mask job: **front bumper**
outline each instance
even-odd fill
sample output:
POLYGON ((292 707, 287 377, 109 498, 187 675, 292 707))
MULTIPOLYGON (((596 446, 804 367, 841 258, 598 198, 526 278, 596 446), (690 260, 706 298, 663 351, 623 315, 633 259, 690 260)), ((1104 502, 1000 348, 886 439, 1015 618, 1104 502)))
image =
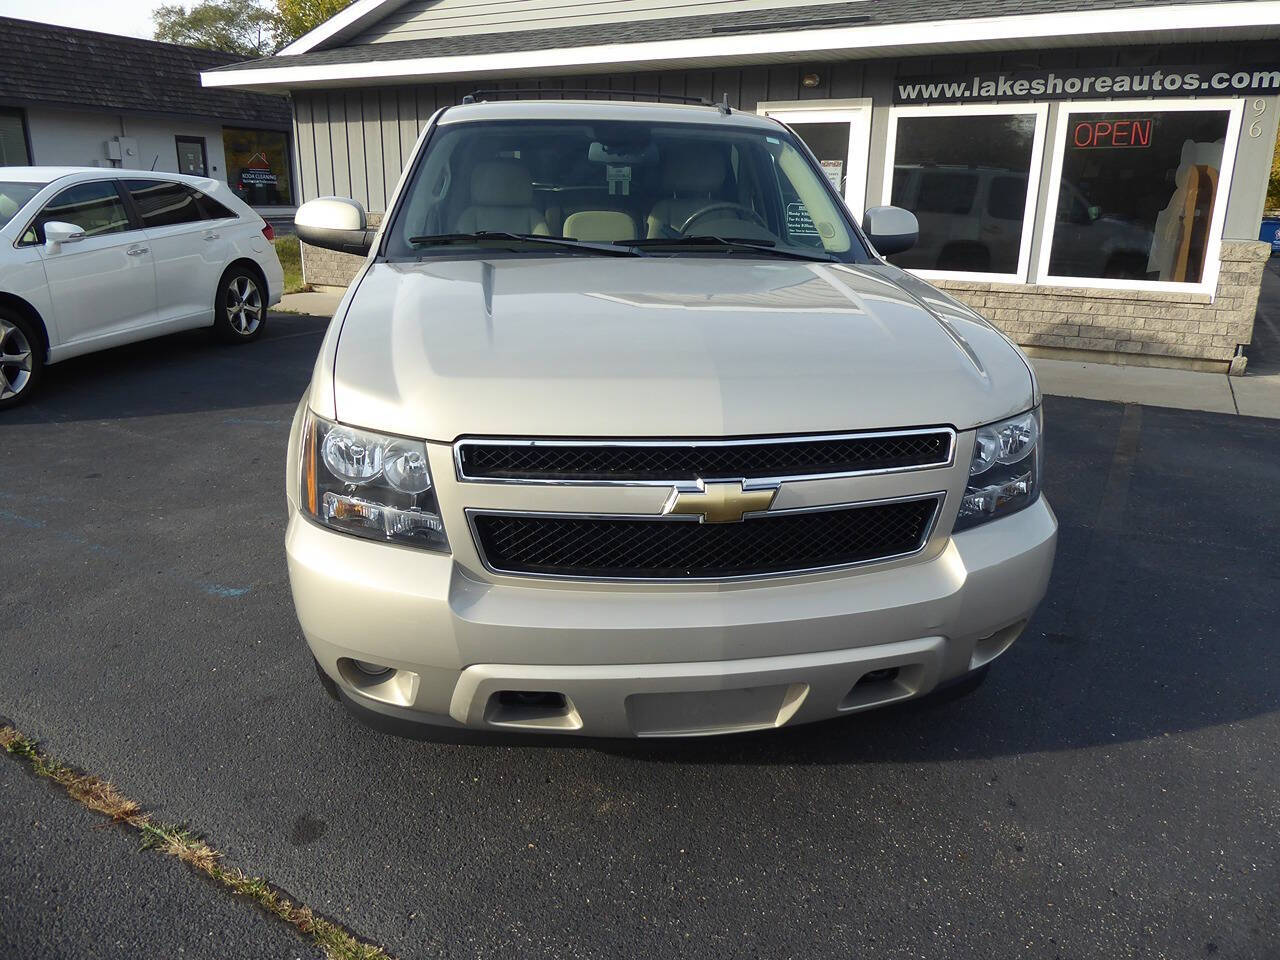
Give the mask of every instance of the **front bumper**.
POLYGON ((1044 497, 1024 511, 952 537, 922 560, 902 565, 728 584, 591 584, 568 582, 494 582, 473 575, 453 557, 366 541, 323 530, 291 507, 286 549, 294 600, 304 634, 319 664, 353 702, 389 717, 485 729, 573 733, 600 736, 666 736, 726 733, 815 721, 918 696, 993 660, 1015 640, 1045 593, 1056 546, 1057 522, 1044 497), (373 679, 355 666, 356 659, 393 668, 391 673, 373 679))

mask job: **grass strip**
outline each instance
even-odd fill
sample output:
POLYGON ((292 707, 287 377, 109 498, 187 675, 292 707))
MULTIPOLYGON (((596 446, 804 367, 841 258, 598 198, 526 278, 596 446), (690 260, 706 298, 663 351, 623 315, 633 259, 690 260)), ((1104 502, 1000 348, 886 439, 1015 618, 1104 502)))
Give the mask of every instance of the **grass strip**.
POLYGON ((310 286, 304 282, 302 267, 300 242, 298 236, 290 234, 276 237, 273 244, 284 273, 284 293, 288 294, 308 291, 310 286))
POLYGON ((12 726, 0 723, 0 746, 10 755, 28 764, 35 773, 62 786, 75 801, 142 835, 142 848, 176 857, 192 868, 210 877, 234 893, 247 898, 269 913, 289 924, 313 941, 330 960, 392 960, 381 948, 362 942, 341 926, 316 914, 307 907, 295 904, 265 879, 227 864, 222 854, 191 831, 181 826, 159 822, 143 811, 138 803, 123 795, 108 782, 94 776, 78 772, 51 757, 12 726))

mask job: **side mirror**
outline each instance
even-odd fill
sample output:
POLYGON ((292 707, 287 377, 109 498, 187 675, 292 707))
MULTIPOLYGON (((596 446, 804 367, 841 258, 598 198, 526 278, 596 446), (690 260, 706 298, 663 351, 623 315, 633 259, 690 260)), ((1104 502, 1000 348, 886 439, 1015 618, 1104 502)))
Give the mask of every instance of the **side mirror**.
POLYGON ((352 199, 335 197, 324 197, 309 201, 300 206, 295 216, 295 225, 298 236, 304 242, 318 247, 366 257, 372 246, 376 230, 369 229, 365 210, 360 203, 352 199))
POLYGON ((899 207, 882 206, 866 209, 863 220, 863 230, 877 251, 883 256, 887 256, 908 250, 916 244, 919 234, 919 225, 916 216, 912 213, 899 207))
POLYGON ((43 229, 46 253, 57 253, 62 244, 78 242, 85 238, 85 232, 81 227, 67 222, 49 221, 44 224, 43 229))

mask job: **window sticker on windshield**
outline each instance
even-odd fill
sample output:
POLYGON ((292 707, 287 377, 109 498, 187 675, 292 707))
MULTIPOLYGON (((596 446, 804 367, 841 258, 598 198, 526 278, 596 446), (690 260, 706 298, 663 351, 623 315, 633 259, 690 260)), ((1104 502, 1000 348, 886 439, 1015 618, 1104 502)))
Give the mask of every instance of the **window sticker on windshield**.
POLYGON ((789 235, 793 237, 819 237, 819 233, 805 205, 801 202, 795 202, 787 204, 787 226, 789 235))
POLYGON ((607 178, 609 185, 609 192, 611 196, 620 195, 629 197, 632 178, 632 167, 628 165, 607 165, 607 178))

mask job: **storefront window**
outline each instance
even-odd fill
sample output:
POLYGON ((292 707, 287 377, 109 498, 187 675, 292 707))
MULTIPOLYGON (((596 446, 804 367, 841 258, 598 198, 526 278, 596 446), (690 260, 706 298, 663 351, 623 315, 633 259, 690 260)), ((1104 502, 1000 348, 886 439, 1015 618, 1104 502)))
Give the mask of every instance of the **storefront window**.
POLYGON ((916 270, 1026 278, 1031 235, 1040 151, 1040 128, 1044 108, 1037 107, 1025 112, 985 108, 908 108, 896 112, 891 142, 893 174, 886 202, 915 212, 920 224, 920 239, 914 248, 889 258, 895 265, 916 270))
POLYGON ((223 135, 229 185, 241 199, 253 206, 290 206, 294 204, 290 171, 287 134, 279 131, 230 128, 224 128, 223 135))
POLYGON ((1101 111, 1066 110, 1059 152, 1060 178, 1051 238, 1045 240, 1049 251, 1047 273, 1051 277, 1196 284, 1204 282, 1215 233, 1215 213, 1227 194, 1222 168, 1232 113, 1225 109, 1169 109, 1153 104, 1145 108, 1101 111))

